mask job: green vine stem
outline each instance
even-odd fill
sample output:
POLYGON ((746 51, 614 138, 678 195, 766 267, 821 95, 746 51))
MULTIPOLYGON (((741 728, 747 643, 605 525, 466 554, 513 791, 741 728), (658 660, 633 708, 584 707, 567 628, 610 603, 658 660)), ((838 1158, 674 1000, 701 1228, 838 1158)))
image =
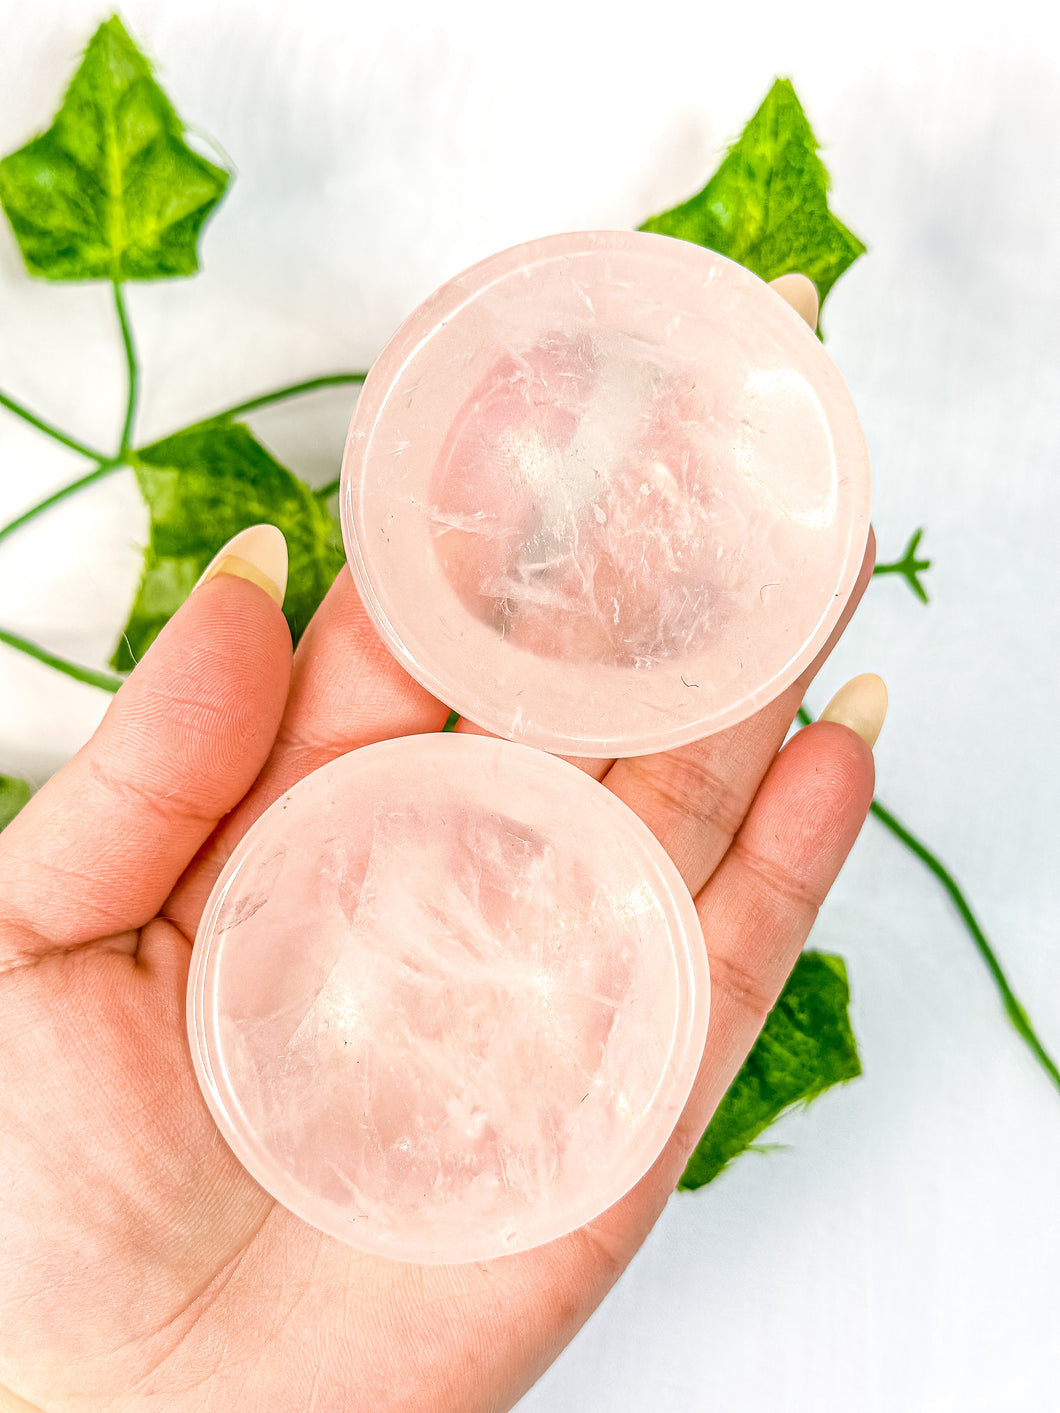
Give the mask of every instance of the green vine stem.
POLYGON ((35 414, 23 405, 0 391, 0 406, 6 407, 12 413, 51 439, 64 446, 93 461, 102 462, 107 459, 103 454, 63 432, 35 414))
POLYGON ((931 559, 917 559, 916 552, 924 531, 922 527, 914 532, 906 546, 901 558, 894 561, 876 565, 873 572, 877 575, 896 573, 905 577, 912 591, 925 604, 929 602, 928 594, 920 581, 919 575, 931 568, 931 559))
MULTIPOLYGON (((27 412, 0 393, 0 403, 12 409, 43 431, 95 460, 97 464, 94 470, 68 483, 26 510, 0 528, 0 542, 57 504, 86 487, 100 480, 133 461, 136 454, 128 448, 113 457, 106 457, 76 443, 27 412)), ((363 383, 367 373, 358 371, 328 374, 278 388, 189 425, 185 430, 215 421, 225 420, 308 393, 332 386, 357 385, 363 383)), ((122 436, 130 435, 135 412, 136 385, 135 380, 135 355, 130 333, 125 353, 130 362, 130 394, 126 411, 126 429, 122 436)), ((322 498, 334 493, 338 486, 337 480, 315 493, 322 498)), ((128 328, 127 317, 122 321, 123 333, 128 328)))
POLYGON ((330 387, 357 384, 362 384, 367 376, 367 372, 357 371, 323 375, 276 389, 235 405, 194 423, 192 427, 199 427, 211 422, 226 421, 291 398, 330 387))
POLYGON ((0 629, 0 642, 21 652, 49 667, 77 681, 100 688, 111 693, 117 692, 125 679, 117 675, 83 666, 54 654, 37 644, 16 634, 0 629))
POLYGON ((0 528, 0 542, 44 512, 76 492, 108 476, 123 463, 112 459, 101 459, 93 470, 60 488, 28 509, 0 528))
POLYGON ((112 283, 127 369, 127 392, 126 407, 119 447, 114 459, 120 463, 130 449, 132 432, 137 406, 139 387, 139 366, 124 298, 122 282, 116 279, 112 283))
MULTIPOLYGON (((934 875, 948 895, 973 943, 987 967, 999 992, 1004 1010, 1010 1022, 1055 1087, 1060 1091, 1060 1070, 1039 1039, 1024 1008, 1016 996, 995 952, 958 883, 938 857, 887 808, 874 797, 869 811, 934 875)), ((814 719, 804 707, 800 707, 797 717, 801 725, 810 725, 814 719)))

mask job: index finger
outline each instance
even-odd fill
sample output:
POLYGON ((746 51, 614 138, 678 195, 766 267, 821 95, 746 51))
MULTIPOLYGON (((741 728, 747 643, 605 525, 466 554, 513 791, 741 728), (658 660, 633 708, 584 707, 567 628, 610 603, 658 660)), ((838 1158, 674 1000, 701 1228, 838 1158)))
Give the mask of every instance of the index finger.
POLYGON ((449 709, 413 680, 396 661, 378 634, 364 608, 348 567, 342 568, 303 635, 295 655, 287 704, 271 754, 249 793, 207 841, 167 902, 165 914, 191 940, 212 887, 239 840, 266 808, 302 778, 337 757, 362 746, 398 737, 442 730, 449 709))

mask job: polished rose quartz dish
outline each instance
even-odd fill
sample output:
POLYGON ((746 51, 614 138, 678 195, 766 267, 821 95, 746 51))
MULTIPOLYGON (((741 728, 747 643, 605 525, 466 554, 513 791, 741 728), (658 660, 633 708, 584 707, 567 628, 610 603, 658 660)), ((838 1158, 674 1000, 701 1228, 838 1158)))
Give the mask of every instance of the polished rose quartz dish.
POLYGON ((349 562, 376 628, 408 671, 445 703, 494 733, 554 751, 608 757, 662 750, 730 726, 778 695, 808 665, 834 628, 860 569, 869 528, 870 472, 863 434, 847 388, 815 335, 777 293, 743 267, 693 244, 647 233, 590 232, 536 240, 487 259, 446 284, 409 317, 374 365, 360 396, 345 450, 340 507, 349 562))
POLYGON ((289 1209, 327 1233, 370 1253, 417 1262, 464 1262, 520 1251, 572 1231, 620 1198, 658 1157, 686 1100, 703 1051, 710 985, 695 907, 671 860, 643 823, 608 790, 570 764, 523 745, 471 735, 433 733, 366 747, 320 768, 272 805, 237 846, 207 904, 192 959, 188 1007, 192 1054, 201 1085, 221 1131, 250 1173, 289 1209))

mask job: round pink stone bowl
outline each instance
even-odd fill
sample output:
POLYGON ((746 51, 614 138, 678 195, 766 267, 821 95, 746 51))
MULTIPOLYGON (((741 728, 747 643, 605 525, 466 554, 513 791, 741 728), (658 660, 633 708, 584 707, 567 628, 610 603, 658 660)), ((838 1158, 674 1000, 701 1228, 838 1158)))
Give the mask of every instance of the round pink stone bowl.
POLYGON ((706 954, 694 904, 672 861, 645 825, 607 789, 568 763, 522 745, 473 735, 432 734, 375 744, 339 758, 302 780, 254 823, 225 867, 207 904, 192 957, 187 1009, 192 1056, 203 1092, 223 1135, 254 1178, 290 1210, 319 1229, 365 1251, 404 1261, 458 1263, 517 1252, 561 1236, 597 1216, 632 1187, 664 1148, 688 1095, 703 1052, 710 999, 706 954))
POLYGON ((857 578, 870 526, 870 468, 863 432, 845 384, 815 335, 777 293, 745 268, 691 243, 648 233, 588 232, 539 239, 493 256, 446 283, 407 319, 371 368, 352 421, 343 461, 340 510, 349 564, 377 630, 409 673, 458 713, 501 736, 565 754, 612 757, 664 750, 732 725, 774 698, 806 668, 834 628, 857 578))

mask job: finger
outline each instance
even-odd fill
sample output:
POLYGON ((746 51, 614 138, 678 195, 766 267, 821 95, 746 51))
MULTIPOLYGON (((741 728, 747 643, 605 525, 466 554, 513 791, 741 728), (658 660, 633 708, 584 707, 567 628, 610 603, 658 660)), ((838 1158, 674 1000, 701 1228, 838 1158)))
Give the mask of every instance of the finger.
MULTIPOLYGON (((706 942, 711 976, 711 1018, 703 1066, 676 1140, 676 1158, 687 1158, 758 1035, 808 937, 818 911, 856 839, 868 811, 875 783, 871 746, 848 725, 828 721, 801 729, 779 754, 725 860, 696 900, 706 942)), ((873 735, 877 733, 883 717, 877 718, 873 735)))
POLYGON ((442 729, 449 709, 409 676, 389 651, 366 612, 350 571, 341 571, 304 634, 296 654, 289 701, 260 787, 273 799, 313 769, 353 749, 385 739, 442 729))
POLYGON ((811 329, 816 329, 819 315, 819 298, 816 285, 805 275, 798 273, 788 273, 770 281, 770 285, 804 320, 811 329))
POLYGON ((589 1248, 605 1253, 616 1271, 628 1262, 667 1201, 716 1108, 743 1063, 805 943, 816 915, 859 833, 872 798, 874 771, 871 749, 852 729, 837 723, 819 723, 801 730, 777 756, 727 857, 696 901, 707 947, 711 981, 710 1020, 704 1056, 689 1099, 666 1149, 640 1184, 584 1232, 589 1248))
POLYGON ((156 912, 202 842, 251 785, 272 745, 287 691, 291 655, 289 630, 277 605, 284 588, 276 583, 278 559, 286 579, 286 550, 273 527, 253 527, 221 550, 201 583, 165 628, 116 696, 94 736, 78 754, 40 790, 0 839, 0 916, 10 924, 8 961, 138 929, 156 912))
POLYGON ((443 729, 449 710, 409 676, 391 654, 367 615, 349 570, 343 568, 304 633, 295 656, 287 704, 271 754, 247 798, 209 839, 166 903, 165 914, 190 940, 194 935, 209 892, 239 840, 258 816, 297 781, 342 754, 377 741, 443 729))
POLYGON ((693 895, 700 889, 725 854, 791 724, 805 692, 847 626, 871 578, 875 560, 875 539, 871 529, 861 571, 845 610, 827 643, 807 670, 784 693, 748 720, 687 746, 657 755, 616 760, 604 783, 641 816, 673 858, 693 895))

